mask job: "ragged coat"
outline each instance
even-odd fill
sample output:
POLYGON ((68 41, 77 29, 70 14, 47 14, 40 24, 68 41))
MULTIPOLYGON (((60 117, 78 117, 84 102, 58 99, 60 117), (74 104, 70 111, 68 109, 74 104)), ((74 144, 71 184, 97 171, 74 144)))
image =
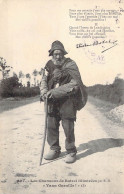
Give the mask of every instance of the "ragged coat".
POLYGON ((59 87, 55 88, 53 76, 53 72, 55 68, 55 66, 51 60, 46 64, 45 68, 48 72, 48 76, 44 76, 42 79, 40 89, 40 94, 42 98, 50 89, 53 99, 53 100, 54 101, 50 102, 52 107, 53 107, 54 112, 53 115, 53 117, 55 112, 55 114, 59 114, 59 116, 63 118, 72 119, 70 118, 76 119, 76 111, 81 109, 86 103, 87 99, 87 94, 84 86, 82 82, 80 74, 77 66, 75 62, 69 58, 67 58, 64 63, 62 67, 62 71, 63 71, 65 76, 64 77, 60 82, 59 85, 59 87))

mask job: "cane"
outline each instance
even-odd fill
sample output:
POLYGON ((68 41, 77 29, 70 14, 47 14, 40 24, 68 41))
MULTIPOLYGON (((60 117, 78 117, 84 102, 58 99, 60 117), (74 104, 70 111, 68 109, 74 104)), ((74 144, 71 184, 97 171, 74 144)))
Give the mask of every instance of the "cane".
POLYGON ((43 157, 44 152, 45 142, 46 138, 47 128, 48 120, 47 122, 48 118, 48 100, 46 96, 45 103, 45 126, 43 138, 43 142, 41 151, 40 164, 41 166, 43 157))

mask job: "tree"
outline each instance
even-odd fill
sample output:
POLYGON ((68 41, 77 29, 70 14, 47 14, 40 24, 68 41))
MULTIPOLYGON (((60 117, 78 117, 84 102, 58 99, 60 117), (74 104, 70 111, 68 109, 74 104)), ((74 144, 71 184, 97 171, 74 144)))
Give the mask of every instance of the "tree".
POLYGON ((30 82, 31 77, 29 73, 27 73, 26 76, 27 80, 28 78, 30 82))
POLYGON ((34 84, 36 87, 36 78, 39 72, 35 69, 32 74, 33 74, 34 78, 34 84))
POLYGON ((18 78, 17 74, 14 72, 13 73, 13 77, 17 77, 18 78))
POLYGON ((26 76, 27 80, 28 79, 27 83, 27 87, 30 87, 30 81, 31 77, 29 73, 27 73, 26 76))
POLYGON ((12 97, 13 95, 13 93, 14 89, 19 87, 20 86, 20 82, 19 84, 18 80, 19 82, 18 77, 14 76, 6 79, 3 79, 1 82, 1 96, 4 97, 12 97))
POLYGON ((119 77, 123 74, 119 73, 118 73, 115 78, 115 80, 119 78, 121 78, 119 77))
POLYGON ((2 73, 3 79, 7 78, 7 76, 10 71, 12 67, 7 65, 6 64, 6 60, 2 57, 0 57, 0 70, 2 73))
POLYGON ((24 76, 23 72, 21 70, 19 73, 19 78, 23 78, 24 76))
POLYGON ((21 70, 19 73, 19 79, 22 85, 22 80, 25 76, 21 70))

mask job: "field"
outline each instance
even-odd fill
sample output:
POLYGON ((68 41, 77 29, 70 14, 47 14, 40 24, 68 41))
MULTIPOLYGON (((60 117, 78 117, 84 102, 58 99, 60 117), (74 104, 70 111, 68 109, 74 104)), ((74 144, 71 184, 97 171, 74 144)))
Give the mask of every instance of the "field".
POLYGON ((8 110, 13 109, 18 107, 23 106, 27 104, 29 104, 35 102, 39 100, 39 96, 34 96, 36 97, 24 98, 18 98, 20 97, 12 98, 12 97, 10 98, 0 99, 0 113, 1 113, 8 110))

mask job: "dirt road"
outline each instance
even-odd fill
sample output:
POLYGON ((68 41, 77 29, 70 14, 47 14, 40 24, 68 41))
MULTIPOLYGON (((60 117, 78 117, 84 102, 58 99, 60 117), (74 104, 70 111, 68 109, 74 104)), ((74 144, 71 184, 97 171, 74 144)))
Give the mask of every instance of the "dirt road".
MULTIPOLYGON (((62 149, 62 157, 56 161, 50 162, 43 160, 43 165, 39 166, 40 155, 44 128, 44 115, 43 104, 36 102, 0 114, 0 147, 1 151, 0 156, 0 163, 1 183, 0 194, 40 194, 44 193, 49 194, 118 194, 124 194, 124 130, 119 126, 114 124, 101 115, 95 107, 88 102, 86 107, 77 114, 77 121, 75 125, 76 145, 78 150, 76 163, 72 164, 66 164, 64 161, 65 152, 64 143, 65 137, 62 128, 60 128, 60 142, 62 149)), ((48 149, 48 145, 45 146, 45 153, 48 149)))

